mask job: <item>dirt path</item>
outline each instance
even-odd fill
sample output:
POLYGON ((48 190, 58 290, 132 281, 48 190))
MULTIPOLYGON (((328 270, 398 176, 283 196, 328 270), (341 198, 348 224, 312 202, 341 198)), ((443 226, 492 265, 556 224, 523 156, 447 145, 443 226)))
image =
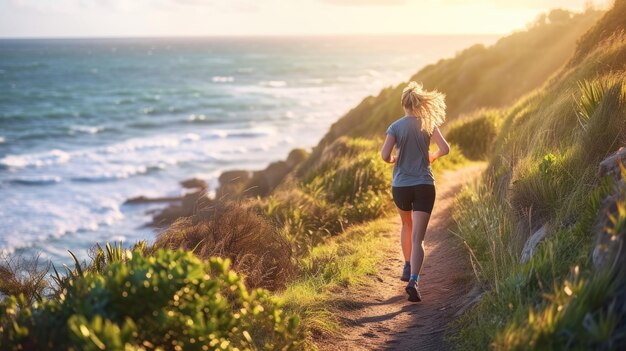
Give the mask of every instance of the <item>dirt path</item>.
POLYGON ((483 168, 484 164, 473 164, 462 169, 445 173, 437 181, 437 198, 425 240, 426 257, 420 280, 420 288, 423 300, 419 303, 412 303, 407 301, 404 289, 406 283, 399 280, 404 262, 399 242, 400 224, 399 217, 394 220, 387 236, 399 244, 389 252, 378 275, 367 285, 346 293, 346 297, 359 298, 341 312, 344 325, 341 339, 320 341, 320 349, 325 350, 443 350, 448 349, 443 338, 448 325, 462 308, 475 297, 476 289, 472 289, 472 274, 467 254, 454 240, 448 229, 450 222, 452 202, 455 196, 466 182, 478 175, 483 168))

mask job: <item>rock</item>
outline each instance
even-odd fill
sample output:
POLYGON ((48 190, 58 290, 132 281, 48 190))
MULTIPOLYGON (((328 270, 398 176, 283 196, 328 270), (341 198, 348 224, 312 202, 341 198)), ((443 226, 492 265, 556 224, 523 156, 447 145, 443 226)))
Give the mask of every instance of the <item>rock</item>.
POLYGON ((550 234, 547 224, 543 226, 533 234, 530 237, 526 242, 522 251, 520 259, 520 263, 523 264, 527 263, 532 257, 537 246, 544 238, 550 234))
POLYGON ((251 171, 241 170, 224 171, 218 178, 220 185, 216 191, 216 197, 221 198, 225 196, 236 196, 241 193, 246 185, 250 180, 252 176, 251 171))
POLYGON ((236 183, 241 182, 245 183, 249 181, 251 177, 251 172, 246 170, 232 170, 230 171, 226 171, 221 174, 218 179, 221 186, 231 183, 236 183))
POLYGON ((208 187, 207 183, 204 181, 197 178, 192 178, 181 182, 180 183, 184 188, 189 189, 207 189, 208 187))
POLYGON ((613 154, 602 161, 599 165, 598 178, 600 178, 606 175, 612 176, 615 180, 619 182, 623 182, 619 162, 626 166, 626 148, 622 147, 613 154))
MULTIPOLYGON (((625 245, 626 226, 622 225, 618 225, 621 217, 619 212, 618 203, 622 206, 626 203, 626 197, 623 191, 609 197, 603 201, 597 225, 595 230, 596 234, 592 256, 592 262, 595 270, 599 271, 605 268, 611 268, 616 266, 618 261, 626 261, 625 245)), ((624 262, 619 265, 623 266, 624 262)))
POLYGON ((172 202, 181 201, 183 197, 166 197, 154 198, 150 198, 143 196, 137 196, 139 197, 135 197, 127 199, 124 203, 127 204, 142 204, 151 203, 172 202))
POLYGON ((271 164, 265 169, 261 171, 254 172, 252 179, 246 185, 244 191, 246 196, 268 196, 274 188, 281 182, 290 171, 291 169, 286 161, 279 161, 271 164))
POLYGON ((626 165, 626 148, 622 147, 616 152, 601 162, 599 166, 598 177, 611 176, 615 181, 615 185, 614 192, 602 201, 596 225, 594 230, 596 234, 594 241, 594 246, 592 254, 592 260, 593 266, 596 271, 617 266, 623 266, 626 262, 625 244, 626 228, 623 224, 624 218, 623 208, 626 204, 626 178, 621 171, 620 162, 626 165))
POLYGON ((184 217, 188 217, 194 214, 198 208, 203 208, 211 205, 213 201, 206 196, 207 194, 206 189, 200 189, 200 190, 186 194, 180 199, 181 203, 180 205, 171 205, 161 211, 153 217, 152 226, 161 227, 168 226, 173 223, 179 218, 184 217))

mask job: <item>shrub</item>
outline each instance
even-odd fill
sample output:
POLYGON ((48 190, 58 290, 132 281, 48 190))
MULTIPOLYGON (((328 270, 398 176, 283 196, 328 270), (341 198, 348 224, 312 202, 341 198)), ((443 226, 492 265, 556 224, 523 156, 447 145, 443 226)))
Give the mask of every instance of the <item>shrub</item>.
POLYGON ((49 264, 44 265, 40 265, 38 256, 33 259, 24 258, 20 256, 12 258, 0 256, 3 262, 0 262, 0 294, 8 296, 14 295, 15 296, 22 294, 29 303, 40 300, 48 286, 45 276, 48 272, 49 264))
POLYGON ((232 259, 234 271, 242 273, 246 276, 246 283, 248 287, 262 287, 272 289, 277 289, 283 287, 292 270, 291 247, 286 239, 268 220, 239 204, 233 203, 219 203, 214 206, 207 207, 198 211, 194 216, 179 219, 166 231, 158 235, 154 244, 155 248, 183 249, 191 251, 198 257, 206 259, 213 256, 217 256, 232 259))
POLYGON ((0 305, 0 349, 5 350, 31 349, 112 350, 137 350, 158 349, 187 350, 224 349, 293 349, 297 347, 295 332, 298 318, 285 316, 276 302, 263 290, 247 291, 240 276, 228 269, 228 262, 215 257, 203 262, 188 252, 165 250, 159 250, 146 257, 139 251, 127 251, 127 262, 113 262, 102 273, 86 272, 72 281, 61 295, 30 307, 22 296, 6 298, 0 305))
POLYGON ((450 142, 459 146, 465 156, 471 159, 477 160, 486 158, 490 153, 494 142, 498 134, 502 118, 498 110, 482 110, 468 118, 459 120, 452 123, 447 129, 446 137, 450 142))

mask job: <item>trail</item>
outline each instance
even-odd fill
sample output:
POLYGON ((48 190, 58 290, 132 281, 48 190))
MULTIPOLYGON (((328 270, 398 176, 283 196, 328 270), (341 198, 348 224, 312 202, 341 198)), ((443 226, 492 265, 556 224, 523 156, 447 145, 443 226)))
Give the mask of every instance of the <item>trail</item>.
POLYGON ((342 336, 334 340, 320 340, 319 344, 320 350, 443 350, 448 349, 444 338, 449 324, 455 317, 478 293, 477 289, 473 289, 473 275, 467 254, 448 230, 450 223, 453 200, 464 184, 473 179, 484 169, 484 164, 473 164, 461 169, 444 173, 437 181, 437 195, 434 209, 429 224, 425 239, 425 247, 426 255, 420 279, 422 302, 414 303, 407 301, 404 289, 406 283, 399 280, 404 261, 400 245, 400 233, 401 223, 399 217, 390 222, 390 229, 386 236, 397 243, 384 260, 377 276, 366 284, 342 293, 354 302, 342 307, 341 316, 344 326, 341 331, 342 336))

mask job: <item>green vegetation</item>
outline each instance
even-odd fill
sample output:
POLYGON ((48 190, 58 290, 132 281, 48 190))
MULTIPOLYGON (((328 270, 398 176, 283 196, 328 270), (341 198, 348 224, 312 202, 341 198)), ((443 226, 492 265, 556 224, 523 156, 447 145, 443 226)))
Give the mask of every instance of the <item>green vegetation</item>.
POLYGON ((624 195, 615 199, 614 211, 600 205, 602 200, 615 191, 613 180, 595 178, 599 162, 626 143, 626 36, 622 30, 626 16, 626 1, 619 1, 580 41, 575 57, 543 87, 529 94, 511 106, 500 110, 501 119, 497 136, 490 147, 484 148, 466 143, 463 131, 475 122, 483 131, 487 129, 480 113, 449 130, 464 145, 490 151, 490 163, 482 181, 467 188, 457 197, 454 216, 456 224, 455 233, 466 245, 480 283, 484 285, 486 293, 477 305, 456 322, 460 333, 452 339, 461 350, 509 349, 622 349, 626 344, 623 302, 626 286, 622 268, 594 269, 590 258, 599 217, 605 216, 611 220, 602 228, 615 237, 624 235, 624 195), (520 254, 528 236, 543 226, 548 236, 541 242, 528 262, 520 264, 520 254), (617 18, 621 18, 621 28, 614 32, 617 18), (609 40, 598 40, 597 32, 609 40))
POLYGON ((253 200, 249 205, 272 220, 279 229, 292 243, 298 255, 304 255, 326 238, 344 231, 348 226, 377 218, 386 213, 392 207, 388 190, 391 181, 390 166, 386 165, 379 155, 380 140, 340 138, 324 150, 318 158, 310 158, 297 173, 276 189, 270 197, 253 200))
MULTIPOLYGON (((539 18, 535 24, 527 30, 518 32, 503 38, 491 47, 476 45, 462 51, 453 58, 441 60, 422 69, 410 79, 424 83, 425 89, 435 89, 446 94, 447 114, 448 121, 452 121, 465 114, 470 114, 480 108, 498 108, 506 106, 530 91, 543 85, 547 79, 566 63, 575 49, 577 39, 596 23, 602 12, 591 10, 581 14, 574 14, 561 10, 555 10, 551 13, 539 18)), ((383 135, 388 125, 404 113, 399 103, 405 83, 382 90, 377 97, 368 97, 334 124, 313 153, 321 152, 323 148, 341 136, 368 137, 383 135)))
POLYGON ((62 289, 52 297, 30 307, 23 295, 7 297, 0 305, 0 348, 4 350, 37 349, 97 350, 112 349, 138 350, 167 349, 175 350, 238 349, 296 349, 295 332, 298 320, 294 317, 285 317, 277 302, 264 290, 247 291, 241 277, 228 268, 228 263, 218 258, 202 261, 189 252, 159 250, 146 257, 139 249, 131 250, 115 250, 123 255, 110 261, 101 272, 84 271, 79 264, 63 282, 62 289))
POLYGON ((498 110, 481 110, 466 118, 459 119, 451 123, 447 128, 446 138, 451 143, 457 144, 465 156, 473 160, 480 160, 486 158, 489 154, 500 129, 502 117, 498 110))
MULTIPOLYGON (((95 247, 90 263, 78 264, 61 276, 57 271, 49 285, 42 279, 48 270, 26 260, 0 266, 0 292, 7 296, 0 305, 0 349, 204 349, 284 349, 314 347, 314 338, 339 331, 338 307, 353 302, 339 299, 336 291, 360 285, 373 273, 391 241, 384 237, 392 204, 389 193, 391 166, 382 162, 379 153, 385 128, 402 114, 399 102, 403 84, 366 99, 336 123, 312 153, 297 152, 298 166, 285 172, 288 162, 275 164, 282 181, 265 186, 257 197, 218 204, 200 201, 193 216, 179 219, 150 246, 140 242, 128 251, 119 246, 95 247)), ((487 291, 482 301, 458 321, 459 337, 455 339, 460 349, 550 348, 560 344, 610 348, 623 341, 618 312, 608 303, 625 292, 622 285, 615 285, 615 272, 592 275, 590 265, 591 233, 603 196, 610 191, 610 184, 594 179, 597 162, 624 143, 626 123, 624 64, 626 60, 626 36, 622 33, 625 1, 621 1, 579 41, 574 58, 566 64, 578 38, 601 16, 593 10, 577 15, 558 9, 539 19, 527 31, 516 33, 487 48, 477 45, 421 70, 412 78, 447 94, 450 125, 444 130, 452 143, 451 154, 432 165, 435 173, 462 165, 469 159, 489 159, 490 164, 482 182, 464 190, 456 201, 456 234, 466 243, 478 278, 487 291), (529 233, 548 223, 550 234, 527 264, 518 264, 519 253, 529 233)))
POLYGON ((345 300, 337 291, 357 286, 367 280, 376 273, 380 262, 393 243, 382 235, 389 231, 389 219, 384 217, 364 224, 358 225, 314 248, 308 256, 302 259, 299 273, 294 281, 290 283, 285 291, 279 294, 279 298, 283 302, 285 311, 300 316, 299 333, 305 341, 306 348, 314 347, 314 338, 319 338, 330 335, 336 335, 340 330, 339 307, 356 305, 359 301, 345 300))

